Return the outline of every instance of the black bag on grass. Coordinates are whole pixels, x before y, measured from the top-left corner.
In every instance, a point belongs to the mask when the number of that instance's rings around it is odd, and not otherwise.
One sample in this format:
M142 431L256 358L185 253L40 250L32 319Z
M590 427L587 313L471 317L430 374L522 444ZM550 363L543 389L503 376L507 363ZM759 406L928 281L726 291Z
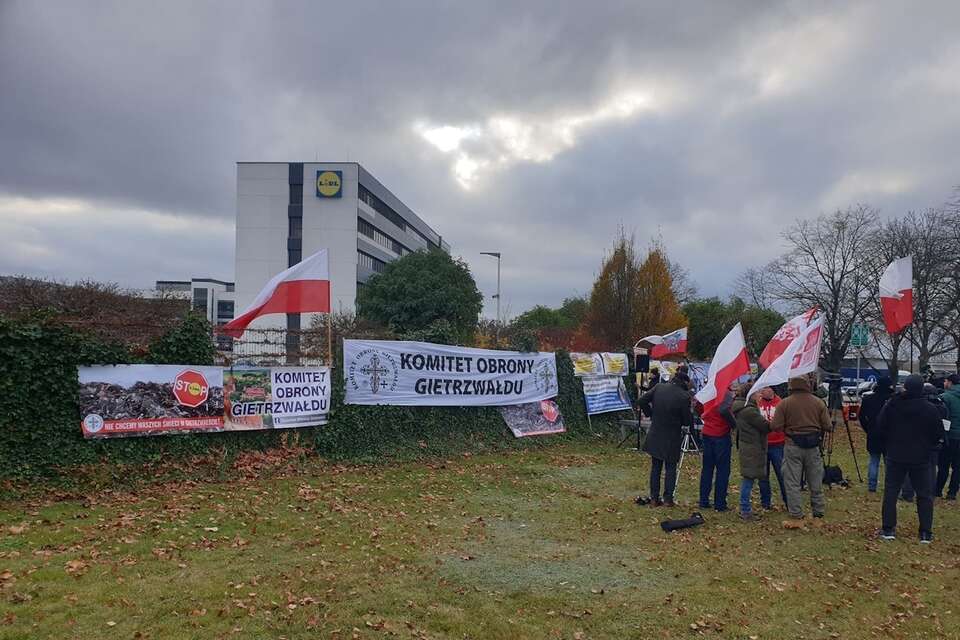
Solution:
M666 532L671 532L677 530L688 528L704 524L705 521L703 517L699 512L694 512L688 519L668 520L661 522L662 529Z

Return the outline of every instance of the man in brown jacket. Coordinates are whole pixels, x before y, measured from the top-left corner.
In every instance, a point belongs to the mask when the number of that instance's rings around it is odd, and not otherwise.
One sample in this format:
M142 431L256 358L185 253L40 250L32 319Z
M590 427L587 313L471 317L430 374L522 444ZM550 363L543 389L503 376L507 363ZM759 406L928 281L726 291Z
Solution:
M814 395L807 378L791 378L788 385L790 393L776 408L771 425L772 431L783 431L786 436L784 452L783 472L786 489L788 511L791 517L799 519L804 517L801 493L801 478L805 475L810 492L812 510L814 518L823 518L825 511L825 501L822 489L822 482L824 469L819 447L822 433L833 429L828 410L823 400Z

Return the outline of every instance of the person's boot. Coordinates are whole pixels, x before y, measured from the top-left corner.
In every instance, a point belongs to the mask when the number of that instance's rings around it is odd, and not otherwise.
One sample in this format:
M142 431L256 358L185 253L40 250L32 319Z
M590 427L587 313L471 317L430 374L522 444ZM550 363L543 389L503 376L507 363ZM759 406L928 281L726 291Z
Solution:
M676 506L676 505L672 496L666 496L663 501L663 505L671 508Z

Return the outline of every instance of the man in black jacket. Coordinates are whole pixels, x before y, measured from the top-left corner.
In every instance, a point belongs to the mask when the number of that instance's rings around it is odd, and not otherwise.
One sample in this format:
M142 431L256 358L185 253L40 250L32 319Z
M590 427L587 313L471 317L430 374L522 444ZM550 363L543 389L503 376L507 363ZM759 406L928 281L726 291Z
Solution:
M650 502L655 506L674 506L674 493L676 485L677 465L680 457L683 434L683 427L692 427L691 398L689 392L689 378L682 374L677 374L667 383L661 383L643 395L638 402L638 406L644 413L651 412L651 427L644 443L643 450L651 455L650 490ZM664 472L663 500L660 493L661 485L660 480L661 472ZM638 503L647 503L638 498Z
M891 398L881 411L876 424L879 434L885 441L886 473L883 500L881 537L886 540L894 540L897 521L897 499L905 477L909 476L916 494L920 539L921 543L932 543L933 505L930 466L930 453L942 437L943 427L939 412L925 397L922 376L915 374L907 377L904 383L904 392Z
M892 382L889 377L883 376L878 379L873 392L864 396L862 402L859 417L860 424L867 435L867 450L869 454L868 477L868 491L875 493L877 489L880 463L884 452L885 446L876 424L878 416L886 403L893 394Z

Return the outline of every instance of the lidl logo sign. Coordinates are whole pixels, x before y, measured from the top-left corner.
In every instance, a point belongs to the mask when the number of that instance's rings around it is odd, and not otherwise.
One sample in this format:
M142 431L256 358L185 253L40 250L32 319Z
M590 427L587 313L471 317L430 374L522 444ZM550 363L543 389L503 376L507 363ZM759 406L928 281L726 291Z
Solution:
M342 195L342 171L317 170L316 193L317 197L326 198L340 198Z

